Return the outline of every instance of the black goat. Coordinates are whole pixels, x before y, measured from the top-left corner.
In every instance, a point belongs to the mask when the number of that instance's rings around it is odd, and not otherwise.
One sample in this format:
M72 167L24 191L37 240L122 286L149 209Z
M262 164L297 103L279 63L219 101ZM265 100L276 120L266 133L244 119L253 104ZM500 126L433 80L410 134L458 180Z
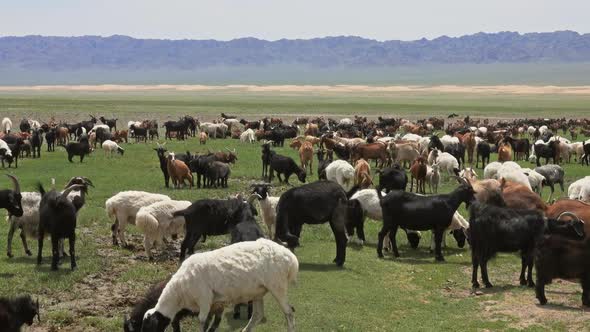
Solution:
M13 158L12 159L8 158L7 160L8 164L9 169L14 161L15 164L15 168L18 168L18 162L21 152L22 149L24 145L24 141L20 138L13 144L8 144L8 145L11 150Z
M67 197L72 190L81 190L83 185L73 185L69 187L60 194L54 190L46 192L40 183L38 189L42 196L39 211L40 220L39 225L38 249L37 264L42 264L42 255L43 243L46 232L50 234L52 246L52 259L51 270L57 270L59 261L59 240L67 238L69 241L69 250L72 270L77 267L75 256L75 242L76 236L75 232L77 220L77 211L75 205Z
M107 119L103 116L102 116L99 118L101 122L109 127L109 131L113 130L113 128L116 132L117 128L116 123L118 119L117 118L111 119Z
M46 133L45 135L45 139L47 143L47 152L50 152L55 151L55 144L57 135L56 130L55 128L50 128Z
M253 214L257 215L256 210L251 202L246 202L239 196L239 197L225 200L213 199L207 199L197 200L186 209L172 213L174 217L183 216L186 221L186 234L181 246L180 259L181 263L185 258L188 251L189 256L194 252L194 247L199 240L201 236L218 235L228 234L232 227L240 221L235 219L237 210L242 209L245 204L249 204Z
M207 169L207 179L205 187L212 187L217 188L219 185L223 188L227 188L228 186L227 182L230 174L231 174L231 170L228 164L218 161L213 161L208 164Z
M262 146L262 153L261 157L262 161L262 179L266 179L268 175L268 170L272 156L276 154L275 152L271 150L270 146L271 142L265 142Z
M317 172L319 181L320 180L327 180L325 172L326 167L333 161L333 153L330 149L325 154L323 149L318 149L316 153L317 153L318 163L318 168Z
M40 313L39 301L33 301L29 295L12 298L0 297L0 330L4 332L17 332L21 331L21 327L25 324L29 326L32 325L34 318L37 317L40 323L40 318L39 311Z
M146 128L140 127L134 126L136 125L131 125L129 129L134 133L134 135L136 142L145 141L143 142L147 143L147 139L148 133L147 135L148 129Z
M68 156L68 161L73 163L73 156L80 156L80 162L82 163L85 156L90 154L91 148L88 139L87 135L82 135L79 142L70 142L64 146L67 152Z
M582 297L582 304L590 307L590 241L587 239L583 241L575 240L559 234L551 234L543 237L538 244L535 257L536 273L536 297L542 306L548 302L545 293L545 286L551 283L554 278L562 278L570 280L575 279L579 279L583 288ZM585 236L590 226L585 224ZM575 216L574 220L579 219Z
M14 190L6 189L0 190L0 208L4 208L8 211L9 215L13 215L20 218L23 214L23 210L21 202L22 198L20 189L20 185L17 178L15 176L7 174L7 175L12 181L14 186Z
M34 129L32 135L31 140L32 154L32 158L40 158L41 154L40 154L42 143L43 145L43 140L42 131L39 129Z
M489 165L490 159L491 149L489 144L485 141L484 141L477 143L476 150L476 166L474 167L478 168L479 161L481 157L482 165L482 169L484 169L486 165L486 161Z
M456 145L450 145L446 147L445 146L444 152L446 152L450 154L457 159L460 169L462 164L464 168L465 162L465 145L462 143L460 143Z
M510 252L521 251L521 265L520 284L533 287L534 283L532 278L533 258L535 248L545 232L564 234L570 236L578 236L583 233L583 224L580 223L582 230L577 223L564 224L553 219L545 219L543 213L537 210L531 210L513 209L502 206L489 205L476 202L470 206L470 226L468 231L471 247L473 272L472 273L472 288L479 288L480 284L477 279L477 271L480 266L483 281L487 289L493 287L488 278L487 262L499 252ZM525 272L528 268L528 273L525 280Z
M345 262L347 238L347 231L350 235L352 229L362 223L362 220L352 218L348 215L349 209L347 194L340 185L334 182L321 180L290 189L281 196L277 205L276 230L275 239L287 242L288 247L292 250L300 245L299 240L303 224L320 224L329 222L336 241L336 257L334 261L338 266L342 266Z
M541 158L545 158L548 165L549 159L553 159L553 164L559 164L559 141L555 140L545 144L538 143L534 145L534 151L537 159L536 161L537 167L541 166L540 161Z
M167 162L165 154L166 150L163 145L158 144L158 147L153 149L156 151L158 159L160 164L160 168L163 174L166 188L169 188L169 181L170 179L167 166Z
M207 187L207 179L209 168L209 164L217 160L214 154L210 153L211 154L195 156L188 164L189 168L192 173L197 173L197 188L201 188L201 178L203 178L203 187Z
M580 158L581 164L584 165L584 164L588 166L589 164L590 166L590 144L586 144L586 142L583 142L583 154Z
M283 174L285 178L284 182L289 185L289 178L292 174L296 174L300 182L305 183L306 179L306 171L301 168L297 164L292 158L278 154L274 154L271 158L270 163L270 167L269 182L273 182L272 181L274 177L274 172L276 172L280 183L281 181L282 183L281 174Z
M386 193L388 193L392 190L400 190L405 191L407 186L408 179L404 169L398 164L394 164L393 166L378 170L375 172L379 173L379 184L377 188L378 191L385 190Z
M439 137L435 135L432 135L429 142L428 147L429 152L435 148L439 150L439 151L443 151L444 150L444 146L441 141Z
M141 297L135 305L129 317L125 316L124 319L124 332L139 332L142 330L143 318L146 311L156 306L159 298L170 279L169 278L152 286L143 297ZM181 332L180 321L187 316L195 316L199 313L195 313L187 309L183 309L175 315L171 323L172 328L174 332ZM215 310L215 319L208 331L215 331L218 327L222 318L221 316L223 312L223 306L220 310ZM208 327L211 315L206 319L205 330Z
M31 130L31 126L28 120L28 119L23 118L20 123L19 128L21 132L29 132Z
M455 212L462 203L470 204L474 197L474 191L471 185L462 180L462 184L449 194L426 196L421 196L411 193L400 191L393 191L383 197L380 189L377 192L383 212L383 225L381 230L378 235L378 240L377 253L380 258L384 258L382 251L384 238L388 232L392 247L394 256L399 257L396 241L396 235L398 227L405 228L411 230L433 230L435 237L435 258L439 261L444 261L441 249L441 242L445 231L452 222L452 218Z

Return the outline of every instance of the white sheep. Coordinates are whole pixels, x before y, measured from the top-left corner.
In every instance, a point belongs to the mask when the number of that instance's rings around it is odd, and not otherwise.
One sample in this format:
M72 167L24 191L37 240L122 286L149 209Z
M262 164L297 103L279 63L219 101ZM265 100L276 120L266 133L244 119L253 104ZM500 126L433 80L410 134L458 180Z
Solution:
M116 142L110 140L106 140L102 143L102 147L105 153L105 156L111 156L111 158L116 150L119 154L123 155L124 153L124 149L119 146Z
M529 126L527 129L527 134L528 132L529 136L533 136L536 130L537 129L533 126Z
M248 129L241 133L240 136L240 141L244 143L254 143L255 141L255 131L250 128L248 128Z
M530 182L528 177L523 171L519 164L511 161L503 162L500 168L499 168L495 177L497 180L501 180L503 178L506 180L514 182L521 184L525 186L529 189L532 190Z
M294 309L288 302L288 286L296 281L299 268L298 260L290 250L272 241L265 239L259 239L255 241L240 242L216 250L195 254L186 259L164 288L155 307L147 311L144 316L143 326L161 326L165 328L180 310L185 309L199 313L200 331L205 332L205 324L211 308L214 304L228 305L253 301L253 309L252 316L243 331L251 331L263 318L263 298L268 291L272 294L286 318L289 332L295 332Z
M345 190L349 190L352 186L354 182L354 167L346 161L342 160L335 160L328 165L325 170L327 180L333 181L341 185Z
M162 246L165 236L183 234L184 232L185 220L183 216L175 217L172 216L173 212L186 209L193 203L189 201L163 200L140 208L136 215L135 223L137 227L144 235L144 248L148 257L152 258L151 249L153 245Z
M436 159L436 163L438 163L440 167L441 170L446 171L449 176L458 175L459 169L459 164L457 160L454 156L449 153L445 152L441 153L439 152L438 156Z
M568 187L568 196L570 199L574 199L583 200L582 198L582 194L588 192L590 188L590 176L587 176L574 182ZM587 199L583 201L585 201L590 203L590 199Z
M402 137L402 140L413 141L419 142L418 141L423 137L421 136L416 134L410 133L406 134Z
M502 168L502 163L495 161L490 163L484 168L484 174L483 178L486 179L496 179L496 175L497 173L501 166Z
M541 135L543 135L549 130L547 126L546 125L542 125L544 126L539 127L539 131Z
M11 130L13 126L12 121L8 118L6 117L2 119L1 124L2 132L6 134L10 133Z
M9 146L8 145L4 140L0 139L0 150L4 150L5 151L4 154L6 156L12 156L12 152Z
M125 229L127 224L135 224L136 215L140 208L161 201L170 200L170 197L164 195L139 191L124 191L118 193L105 201L105 207L109 218L115 218L114 224L111 226L112 232L113 244L118 245L117 237L123 246L127 246L127 243L125 239Z
M527 176L532 190L538 194L541 195L543 187L544 182L545 183L546 179L543 175L530 168L522 168L522 170L526 176Z

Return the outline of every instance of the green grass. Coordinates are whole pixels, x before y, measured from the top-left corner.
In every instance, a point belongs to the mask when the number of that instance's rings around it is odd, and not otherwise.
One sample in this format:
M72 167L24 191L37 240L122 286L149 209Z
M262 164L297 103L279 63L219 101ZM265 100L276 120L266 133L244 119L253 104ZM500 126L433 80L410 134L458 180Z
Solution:
M468 249L458 249L451 236L447 237L446 262L437 264L428 250L431 236L425 234L418 250L409 249L404 236L398 234L401 257L378 259L375 251L378 223L367 220L366 225L367 243L362 247L349 245L344 269L334 267L335 243L328 225L304 226L300 248L295 250L301 265L297 284L289 290L290 301L296 309L296 323L299 331L467 330L543 329L574 330L586 329L590 314L580 311L581 288L577 285L556 285L564 294L548 293L549 301L559 304L542 310L537 307L533 291L518 286L519 259L514 255L501 255L490 264L490 277L496 288L480 296L470 295L470 255ZM98 150L82 163L68 163L62 147L51 153L43 152L42 159L23 159L18 170L2 170L19 176L23 191L33 191L38 180L48 187L53 176L60 187L72 176L82 175L91 178L96 187L91 189L86 205L79 215L77 251L79 269L71 273L66 261L57 272L50 272L50 242L45 240L44 265L37 267L34 257L25 257L17 233L13 242L14 258L0 258L0 295L14 295L27 292L42 300L42 328L93 331L112 331L120 329L123 314L129 311L129 305L154 282L163 279L176 270L176 260L160 254L154 263L145 259L139 235L132 226L128 228L135 250L115 248L110 243L110 223L104 210L105 199L120 191L133 189L164 193L176 199L196 200L207 197L224 198L233 193L246 193L249 185L260 178L260 146L241 144L235 140L210 140L206 146L200 146L195 139L184 142L171 141L166 145L171 152L220 150L226 147L237 149L239 160L232 170L229 189L170 190L165 188L152 144L126 144L125 156L108 159ZM141 116L162 118L188 113L212 116L221 112L243 114L288 114L292 112L326 114L446 114L459 107L465 112L497 116L538 117L538 109L564 109L583 116L584 97L482 97L481 101L471 96L429 96L364 98L359 96L306 97L202 95L93 95L76 94L72 96L58 95L51 96L27 95L0 96L0 112L33 116L39 119L55 114L83 117L89 112L96 114L115 112L121 119ZM285 322L272 298L268 296L265 308L268 321L258 327L257 331L280 331L285 329ZM565 165L568 183L588 174L588 169L574 163ZM237 331L247 323L243 320L235 321L226 311L221 327L222 331ZM211 237L198 249L209 250L222 246L228 241L228 237ZM286 147L275 149L297 159L295 152ZM456 184L446 181L441 188L442 192L450 191ZM195 329L194 320L189 319L184 323L190 331ZM9 226L4 221L0 226L0 234L6 234ZM29 246L36 256L37 242L29 240ZM276 194L286 190L287 186L276 186ZM6 178L3 187L10 186ZM3 235L0 244L6 245Z

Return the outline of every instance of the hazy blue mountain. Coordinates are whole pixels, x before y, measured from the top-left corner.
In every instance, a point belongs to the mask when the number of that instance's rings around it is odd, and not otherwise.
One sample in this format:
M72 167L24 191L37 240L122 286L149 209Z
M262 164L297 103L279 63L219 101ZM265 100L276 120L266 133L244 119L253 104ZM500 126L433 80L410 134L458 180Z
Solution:
M33 36L0 38L0 66L35 69L56 70L100 69L123 69L127 70L169 68L184 70L226 66L307 65L318 67L363 67L426 64L562 62L578 62L590 60L590 34L580 34L570 31L519 34L514 32L482 33L454 38L443 36L432 40L400 41L395 40L382 42L358 37L331 37L303 40L286 40L268 41L251 38L244 38L227 41L205 40L173 40L139 39L117 35L109 37L88 36L78 37L53 37Z

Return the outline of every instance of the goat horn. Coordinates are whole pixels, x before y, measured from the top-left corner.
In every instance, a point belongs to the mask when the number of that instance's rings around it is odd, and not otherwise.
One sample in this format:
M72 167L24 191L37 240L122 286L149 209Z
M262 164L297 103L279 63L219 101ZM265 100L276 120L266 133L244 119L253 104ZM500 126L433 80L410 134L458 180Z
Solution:
M61 195L62 198L66 198L69 194L72 191L76 189L82 189L83 187L83 185L79 185L77 184L69 187L64 190Z
M227 151L232 152L229 148L225 147L225 148Z
M584 221L578 217L575 213L568 211L564 211L566 212L562 212L558 217L557 220L562 220L560 219L564 216L569 216L573 218L577 221L584 223Z
M86 184L91 186L94 187L94 186L91 180L86 177L82 177L82 178L85 182Z
M15 192L20 194L20 185L18 180L15 176L8 174L7 175L12 181L14 186L14 190Z
M247 200L248 203L252 204L255 199L262 199L262 198L259 194L255 193L254 193L250 195Z

